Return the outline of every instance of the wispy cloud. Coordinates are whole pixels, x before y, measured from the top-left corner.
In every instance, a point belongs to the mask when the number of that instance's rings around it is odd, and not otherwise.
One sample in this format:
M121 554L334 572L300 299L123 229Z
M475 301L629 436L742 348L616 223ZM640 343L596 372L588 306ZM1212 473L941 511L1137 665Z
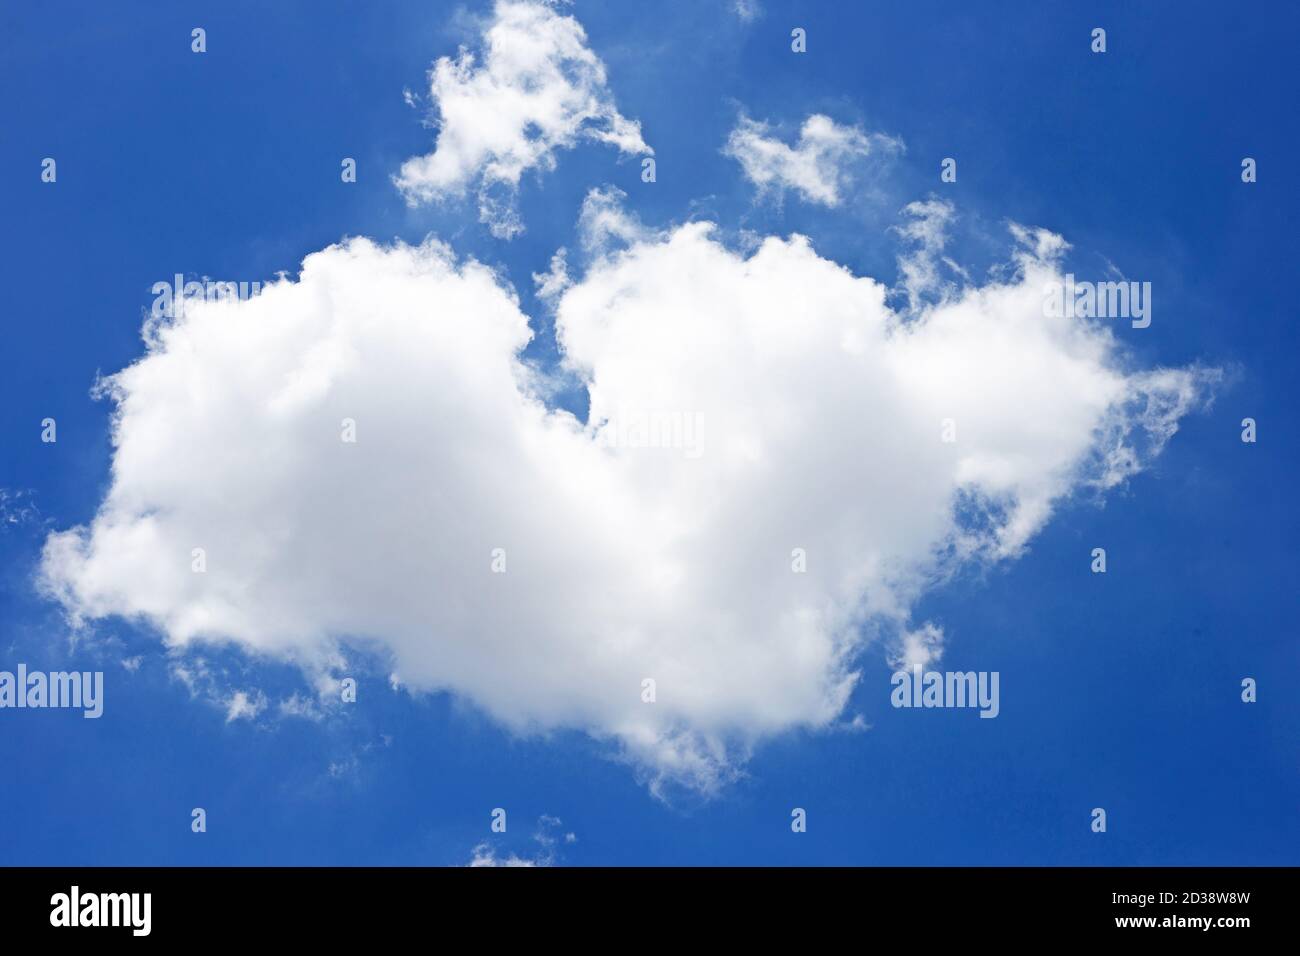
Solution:
M573 844L577 839L575 833L564 831L562 821L556 817L544 815L538 819L537 828L531 838L536 847L528 856L499 849L490 842L481 842L473 848L469 867L547 867L556 865L560 855L559 849L562 845Z
M793 191L805 201L833 208L840 205L845 191L855 179L858 166L871 156L888 156L903 151L902 141L879 133L869 133L857 126L845 126L822 114L813 114L805 120L792 146L773 134L769 124L742 116L724 146L724 153L739 162L746 178L758 188L760 196L774 196L779 200L786 191Z
M35 496L30 490L5 488L0 487L0 533L26 526L35 525L41 523L41 513L35 502Z

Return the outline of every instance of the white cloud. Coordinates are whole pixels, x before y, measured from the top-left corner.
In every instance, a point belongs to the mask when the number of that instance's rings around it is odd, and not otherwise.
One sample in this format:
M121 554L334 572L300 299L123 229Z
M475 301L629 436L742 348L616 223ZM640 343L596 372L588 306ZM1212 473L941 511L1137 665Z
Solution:
M430 96L441 118L434 152L405 161L395 181L410 205L463 196L472 185L477 188L480 218L498 237L509 238L523 230L514 201L522 174L529 169L551 170L556 166L556 150L572 148L582 139L603 142L631 155L653 153L643 140L639 123L621 115L608 88L604 64L588 46L585 31L575 18L559 14L551 4L537 0L498 0L482 39L482 52L477 55L463 48L456 59L438 59L430 74Z
M571 832L561 833L562 822L559 818L544 814L539 818L537 828L531 838L538 846L534 856L521 856L514 852L503 852L488 842L481 842L473 848L469 867L554 867L558 857L556 846L561 839L567 844L577 843L576 835Z
M318 722L324 719L324 713L319 700L295 692L289 696L279 701L277 708L278 712L281 716L299 718Z
M192 700L199 700L225 713L226 724L241 720L255 720L267 709L268 701L265 694L258 688L246 690L232 686L232 676L225 668L212 666L207 659L197 653L188 657L178 654L169 663L169 672L172 678L181 682L186 688ZM123 666L132 671L138 670L141 658L137 657L123 660Z
M487 867L527 867L548 866L548 862L522 857L512 853L501 856L487 843L481 843L473 848L471 861L466 865L472 868Z
M930 666L938 661L942 655L944 636L942 629L928 622L915 630L904 632L890 659L891 666L909 671Z
M250 693L243 691L236 691L225 702L227 723L242 719L252 719L259 715L266 707L266 697L259 692Z
M1155 454L1210 380L1196 370L1135 371L1105 324L1045 317L1041 290L1058 275L1059 236L1018 229L1014 274L907 316L890 311L885 286L819 256L804 237L767 238L749 255L725 248L707 222L652 233L621 212L609 192L592 196L590 220L620 239L621 252L596 242L584 273L554 287L555 323L568 370L590 386L590 426L544 404L545 384L518 356L532 333L514 295L496 273L437 244L384 247L360 238L307 257L298 281L279 280L254 299L191 303L180 321L151 329L149 353L108 382L116 403L112 485L92 523L49 536L42 566L46 586L76 618L114 615L151 621L174 650L211 638L302 665L327 687L346 643L376 648L390 660L394 688L459 694L520 734L575 727L611 744L655 787L675 781L707 792L733 777L756 741L796 727L835 727L857 678L855 659L872 633L883 633L908 656L931 652L909 610L933 580L961 563L1016 556L1065 495L1118 482ZM696 457L670 442L637 441L626 423L656 416L700 424ZM192 548L206 548L207 573L192 573ZM356 444L340 441L342 419L356 421ZM955 419L957 442L940 441L943 418ZM794 548L805 549L807 573L792 573ZM492 550L505 549L506 573L492 573ZM642 702L644 678L657 681L657 701Z
M536 287L538 297L546 302L556 299L571 283L567 269L567 249L561 248L552 256L547 273L533 273L532 278Z
M928 298L935 297L941 298L954 293L957 288L956 279L969 281L969 275L958 263L943 254L948 238L948 230L956 215L954 207L946 200L933 199L909 203L903 210L905 221L894 230L914 247L898 255L899 285L907 297L910 309L917 311Z
M806 201L832 207L839 205L847 188L855 181L855 167L874 154L887 155L902 151L902 141L880 134L868 133L856 126L843 126L823 114L813 114L806 118L794 147L772 134L768 124L742 116L722 151L739 162L747 179L757 187L760 195L773 194L779 198L786 190L794 190Z
M584 251L593 256L602 255L617 247L625 247L633 243L651 241L657 234L643 225L635 215L626 211L622 204L627 195L617 187L606 186L589 191L583 202L579 215L578 230Z

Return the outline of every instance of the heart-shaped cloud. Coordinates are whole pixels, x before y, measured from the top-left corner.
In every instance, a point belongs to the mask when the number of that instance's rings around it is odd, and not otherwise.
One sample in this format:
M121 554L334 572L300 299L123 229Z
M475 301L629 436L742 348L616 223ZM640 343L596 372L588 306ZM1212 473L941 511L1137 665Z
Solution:
M545 277L564 363L591 394L587 422L546 403L547 380L519 356L533 333L514 293L498 274L432 240L418 247L353 240L308 256L296 281L284 278L249 300L193 301L173 320L150 325L148 354L106 383L116 405L112 486L91 525L50 535L44 553L43 582L77 618L119 615L151 621L173 648L212 638L328 672L342 643L367 644L388 656L397 682L415 691L450 690L520 733L572 727L613 743L657 785L673 780L707 792L734 775L756 740L796 727L825 727L839 720L856 679L855 659L871 634L884 632L910 661L935 653L938 630L910 622L909 611L928 584L960 563L1014 557L1066 495L1116 484L1158 450L1213 377L1197 369L1132 372L1106 323L1046 315L1042 290L1059 277L1057 236L1020 229L1011 276L906 314L890 309L885 287L818 255L804 237L768 238L747 254L727 247L706 222L651 234L625 219L607 194L593 195L587 218L625 241L619 251L597 251L581 278Z

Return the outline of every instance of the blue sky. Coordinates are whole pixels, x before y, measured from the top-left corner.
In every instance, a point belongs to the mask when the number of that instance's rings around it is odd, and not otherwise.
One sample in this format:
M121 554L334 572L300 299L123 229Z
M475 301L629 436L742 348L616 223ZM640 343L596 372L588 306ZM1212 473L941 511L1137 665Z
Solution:
M1297 252L1289 162L1297 149L1289 39L1300 24L1290 7L1232 18L1209 4L833 4L765 1L760 16L744 21L726 1L574 4L623 116L636 118L656 153L657 182L641 183L639 162L592 142L559 152L555 171L524 173L517 201L526 232L505 242L478 223L471 200L410 209L390 180L405 159L430 152L433 138L401 91L427 92L426 70L476 34L468 17L487 5L430 2L390 4L47 4L2 13L0 195L7 221L0 484L30 504L0 534L0 665L106 671L106 716L92 722L71 711L0 711L0 862L8 864L467 864L476 847L571 865L766 864L1295 864L1300 838L1300 657L1294 635L1297 606L1292 269ZM947 635L944 669L1000 671L1003 705L996 721L961 710L892 710L886 651L868 645L848 709L872 726L862 734L794 728L763 742L720 794L659 799L605 746L572 727L522 739L459 695L393 693L382 660L360 666L358 703L315 721L276 717L233 721L178 680L156 628L110 615L74 644L61 609L33 587L45 535L90 521L111 483L110 402L90 397L93 381L139 359L151 285L176 273L265 280L347 235L417 243L430 232L509 277L538 334L528 351L545 365L557 359L550 315L531 284L559 246L575 248L582 197L604 183L623 189L627 209L655 227L708 218L729 235L806 233L821 256L893 284L900 208L933 195L953 203L960 217L948 251L975 275L1007 257L1006 221L1047 227L1073 243L1065 264L1079 275L1105 276L1106 262L1155 288L1153 326L1115 329L1136 367L1206 365L1226 370L1211 407L1188 414L1158 459L1103 498L1071 496L1015 561L961 570L920 597L911 618L939 623ZM721 149L742 111L791 135L810 112L902 139L907 150L840 206L761 201ZM227 645L202 651L221 678L280 699L307 688L296 667ZM583 415L586 395L574 388L553 399ZM190 833L190 807L207 808L208 833ZM493 807L508 808L508 833L488 832ZM939 182L939 161L958 157L958 182ZM1105 546L1109 572L1090 574L1088 553ZM340 183L341 156L357 158L358 182ZM58 183L40 182L40 159L57 157ZM1240 182L1243 156L1258 159L1259 182ZM1241 418L1259 421L1258 443L1240 442ZM1090 833L1089 811L1107 808L1108 832ZM808 832L790 832L791 807L808 810ZM808 53L790 52L791 28L807 29ZM44 417L58 419L58 443L39 442ZM1092 27L1107 29L1107 53L1089 52ZM192 27L207 29L208 53L190 52ZM1258 680L1258 703L1240 701L1241 678Z

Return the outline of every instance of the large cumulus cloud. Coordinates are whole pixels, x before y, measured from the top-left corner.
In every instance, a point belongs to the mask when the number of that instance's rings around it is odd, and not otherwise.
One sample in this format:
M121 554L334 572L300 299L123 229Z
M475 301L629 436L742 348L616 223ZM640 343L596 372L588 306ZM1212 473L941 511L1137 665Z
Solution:
M884 632L907 660L935 652L943 636L909 612L929 581L961 562L1014 558L1062 499L1084 487L1107 488L1142 466L1206 389L1197 370L1133 370L1105 324L1045 316L1041 292L1058 274L1059 238L1021 229L1008 279L960 289L925 309L891 310L886 287L821 256L803 236L769 237L748 254L726 246L708 222L650 232L624 216L611 194L593 195L587 222L601 225L582 274L545 277L566 372L587 384L592 404L587 422L546 404L547 382L519 356L533 332L504 278L432 240L418 247L353 240L308 256L297 279L281 279L250 301L190 302L180 317L149 328L147 354L105 383L116 406L112 486L92 522L48 537L42 571L45 587L80 619L120 615L150 622L174 649L218 639L328 673L344 644L378 649L406 689L455 692L521 734L572 727L607 742L656 784L674 780L708 791L733 775L757 740L797 727L826 727L841 719L867 634ZM207 573L192 571L192 548L205 549ZM806 573L791 570L795 548L806 554ZM656 680L656 702L643 701L644 679ZM356 442L341 441L344 419L355 422ZM503 549L505 574L493 571L494 549ZM949 418L957 440L941 440Z

